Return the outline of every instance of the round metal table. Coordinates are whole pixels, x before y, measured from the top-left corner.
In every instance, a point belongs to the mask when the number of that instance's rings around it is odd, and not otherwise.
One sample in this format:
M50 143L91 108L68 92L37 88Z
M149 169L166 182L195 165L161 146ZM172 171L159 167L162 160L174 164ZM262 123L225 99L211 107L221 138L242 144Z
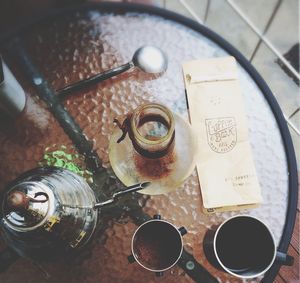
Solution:
M0 38L0 48L7 63L35 104L51 111L52 116L44 118L49 124L48 131L37 139L29 132L24 140L16 133L10 136L0 133L0 190L11 180L23 172L37 166L46 147L56 145L76 146L79 152L86 155L88 166L94 173L94 188L99 198L106 198L116 186L108 159L108 144L114 118L121 116L145 102L160 102L187 119L188 115L181 69L182 62L194 59L233 55L238 62L239 76L249 124L249 135L258 176L262 189L264 201L260 207L243 213L257 216L266 222L273 231L280 251L286 252L291 238L295 219L298 193L295 154L288 129L279 106L267 85L243 55L227 42L212 31L189 19L172 12L153 7L133 4L111 3L101 3L70 8L45 15ZM0 275L0 280L4 282L16 282L22 278L24 283L34 278L38 282L46 281L36 266L51 276L47 282L102 282L155 282L160 280L153 274L127 262L127 257L130 253L130 240L137 225L157 212L180 228L183 224L189 232L184 238L186 251L212 274L222 282L237 282L241 281L213 268L204 257L202 242L205 232L214 225L239 212L218 213L210 216L202 214L200 187L195 171L182 188L174 192L159 196L148 196L136 195L103 212L103 220L91 244L74 259L66 258L56 262L31 264L23 259L18 260L13 267ZM143 44L156 45L165 51L169 58L169 67L165 74L156 79L137 71L114 78L69 97L63 102L64 109L55 96L54 90L98 72L128 61L136 49ZM163 282L192 282L183 263L178 266L164 274ZM272 282L280 267L275 263L265 276L256 281ZM106 175L105 184L100 177ZM20 270L17 274L12 268Z

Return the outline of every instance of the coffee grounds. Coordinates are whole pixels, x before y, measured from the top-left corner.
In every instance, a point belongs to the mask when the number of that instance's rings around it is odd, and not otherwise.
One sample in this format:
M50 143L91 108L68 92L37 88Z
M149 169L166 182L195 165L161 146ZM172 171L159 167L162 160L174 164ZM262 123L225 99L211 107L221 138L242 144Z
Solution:
M134 159L135 165L140 175L151 180L155 180L160 179L164 177L166 177L171 174L172 170L174 170L174 164L176 160L176 155L174 151L171 151L166 155L160 158L152 159L143 156L137 153L134 155Z
M167 268L174 264L178 258L180 254L181 250L181 238L177 230L171 225L165 222L157 221L153 221L146 224L139 229L135 236L134 243L134 251L135 255L140 263L146 267L150 269L157 270L162 270Z

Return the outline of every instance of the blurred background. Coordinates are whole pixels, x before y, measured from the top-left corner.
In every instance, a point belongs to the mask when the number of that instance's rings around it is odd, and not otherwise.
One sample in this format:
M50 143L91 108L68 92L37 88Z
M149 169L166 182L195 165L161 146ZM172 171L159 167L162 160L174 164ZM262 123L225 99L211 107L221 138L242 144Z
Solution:
M298 161L298 168L300 168L300 116L299 71L299 0L293 0L164 0L133 0L131 1L112 1L116 2L136 2L168 9L193 19L215 31L238 49L252 63L268 84L276 98L282 110L291 133ZM35 17L46 11L60 7L87 2L102 2L99 0L0 0L0 34L6 33L22 25L23 22ZM299 268L297 264L292 268L281 268L280 272L275 282L299 282ZM299 258L299 213L298 211L295 230L289 251L293 255Z

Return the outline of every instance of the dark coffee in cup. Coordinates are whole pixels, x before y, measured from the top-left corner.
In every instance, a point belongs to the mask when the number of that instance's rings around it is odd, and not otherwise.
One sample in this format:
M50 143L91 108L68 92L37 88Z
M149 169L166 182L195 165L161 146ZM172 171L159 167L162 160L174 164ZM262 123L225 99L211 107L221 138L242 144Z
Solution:
M216 267L222 269L228 273L241 278L251 278L259 276L266 272L272 265L276 259L282 263L288 265L292 264L292 258L284 253L277 252L274 238L272 233L268 227L263 222L256 218L244 215L239 215L231 218L222 223L216 230L207 232L204 241L204 249L207 259Z
M275 255L274 251L276 250L273 238L267 227L261 222L255 218L245 217L244 216L233 218L226 223L227 224L221 226L215 239L215 246L219 260L226 268L234 273L242 275L245 274L259 273L265 270L273 261Z

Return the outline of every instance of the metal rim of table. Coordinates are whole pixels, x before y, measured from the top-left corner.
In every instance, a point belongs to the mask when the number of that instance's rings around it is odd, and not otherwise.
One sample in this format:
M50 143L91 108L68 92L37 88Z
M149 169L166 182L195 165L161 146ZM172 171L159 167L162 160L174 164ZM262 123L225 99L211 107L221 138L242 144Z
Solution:
M0 36L0 44L17 34L28 29L33 25L62 15L63 14L75 12L95 9L103 13L123 14L131 12L141 13L159 16L165 19L179 23L201 34L215 43L231 55L235 57L238 62L247 72L257 85L262 92L272 111L280 131L286 155L287 160L289 187L288 206L285 223L282 236L278 248L281 252L287 252L288 247L291 239L296 218L298 195L298 177L295 153L290 133L282 112L278 103L265 81L251 64L244 56L244 55L219 35L208 28L191 19L174 12L161 8L153 6L131 3L121 3L104 2L100 3L92 3L56 9L41 15L25 23L23 22L12 31L7 32ZM273 282L281 266L275 263L265 275L261 282Z

